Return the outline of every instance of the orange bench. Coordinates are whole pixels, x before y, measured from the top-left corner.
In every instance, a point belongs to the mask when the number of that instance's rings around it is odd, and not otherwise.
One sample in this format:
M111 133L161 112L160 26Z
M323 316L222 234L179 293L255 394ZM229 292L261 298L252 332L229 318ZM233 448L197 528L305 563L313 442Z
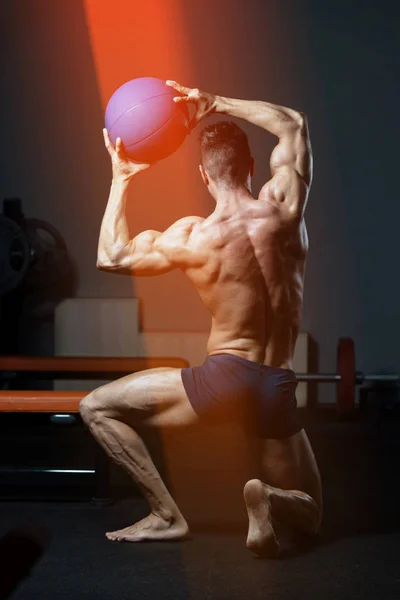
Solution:
M183 368L190 365L185 359L172 357L145 357L141 358L123 357L55 357L9 356L0 356L0 378L4 382L18 381L18 375L23 374L29 375L29 379L105 379L109 380L118 378L131 373L157 367L166 367ZM88 391L27 390L0 389L0 412L13 413L77 413L79 409L79 404L83 397L87 395ZM102 504L109 499L108 461L100 447L96 445L95 475L96 483L96 495L94 500Z

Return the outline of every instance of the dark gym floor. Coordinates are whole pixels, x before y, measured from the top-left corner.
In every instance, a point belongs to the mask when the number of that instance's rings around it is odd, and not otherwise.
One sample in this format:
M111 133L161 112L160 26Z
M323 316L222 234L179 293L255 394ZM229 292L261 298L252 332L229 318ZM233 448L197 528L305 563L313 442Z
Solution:
M400 541L399 496L399 415L388 413L378 430L374 421L341 424L334 418L314 423L309 432L322 472L324 487L325 513L322 531L317 543L311 547L300 549L288 546L278 560L263 560L252 556L245 547L246 530L221 531L192 528L193 540L185 543L159 543L125 544L111 543L104 536L105 531L121 528L146 515L146 504L138 499L122 499L112 506L98 508L84 502L0 502L0 537L23 522L48 526L54 539L30 576L21 583L12 597L16 600L136 598L163 599L279 599L366 600L371 599L390 600L400 598L400 577L399 554Z

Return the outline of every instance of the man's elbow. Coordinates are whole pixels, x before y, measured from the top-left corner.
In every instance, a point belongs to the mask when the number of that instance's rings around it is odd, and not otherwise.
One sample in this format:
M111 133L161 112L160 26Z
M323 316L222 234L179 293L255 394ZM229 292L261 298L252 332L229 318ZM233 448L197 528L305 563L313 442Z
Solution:
M276 131L276 135L281 138L295 134L299 132L303 132L307 130L307 119L305 114L292 109L291 109L282 118L279 123L279 127Z
M98 248L96 264L97 269L105 271L114 271L118 268L124 257L124 253L120 251L120 249L115 247L111 248L110 247L104 248L100 247Z
M132 252L131 251L128 244L121 245L117 245L110 247L109 246L104 248L100 246L98 248L96 264L97 269L105 271L112 271L116 272L125 268L130 261Z
M114 274L127 275L135 275L133 265L131 260L124 259L118 260L113 260L101 258L97 257L96 266L98 270Z
M296 126L299 128L302 133L307 133L308 131L308 126L307 117L305 113L301 112L296 112L295 119Z
M96 268L103 271L111 271L115 270L118 266L115 261L113 261L108 258L98 256L97 259L96 264Z

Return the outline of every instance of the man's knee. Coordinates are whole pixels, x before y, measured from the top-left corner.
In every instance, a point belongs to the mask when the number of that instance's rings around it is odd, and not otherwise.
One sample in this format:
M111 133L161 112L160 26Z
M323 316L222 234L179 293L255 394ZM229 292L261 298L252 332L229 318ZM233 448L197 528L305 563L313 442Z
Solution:
M79 412L81 417L85 424L89 426L99 417L100 407L98 400L96 396L96 391L94 390L82 399L79 405Z

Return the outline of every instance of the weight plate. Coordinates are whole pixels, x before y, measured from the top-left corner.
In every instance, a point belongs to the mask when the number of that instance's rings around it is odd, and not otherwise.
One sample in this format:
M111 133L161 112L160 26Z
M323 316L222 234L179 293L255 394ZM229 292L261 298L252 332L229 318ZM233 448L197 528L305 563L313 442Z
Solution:
M0 295L3 295L15 289L24 279L30 263L30 254L28 241L22 229L12 220L0 215Z
M351 416L355 411L355 385L356 381L355 364L355 352L354 341L350 338L340 338L338 342L337 353L337 373L341 378L337 385L337 408L341 416Z
M66 276L66 272L68 259L68 253L65 241L59 231L52 225L44 221L36 219L27 219L24 226L24 230L28 240L32 255L32 265L26 283L27 290L31 291L33 289L38 290L51 289L61 280Z
M24 282L24 311L36 318L46 318L52 315L55 307L62 299L74 296L76 292L77 274L75 264L70 257L66 243L60 232L53 226L45 221L37 219L27 219L23 227L28 240L32 257L31 267Z

